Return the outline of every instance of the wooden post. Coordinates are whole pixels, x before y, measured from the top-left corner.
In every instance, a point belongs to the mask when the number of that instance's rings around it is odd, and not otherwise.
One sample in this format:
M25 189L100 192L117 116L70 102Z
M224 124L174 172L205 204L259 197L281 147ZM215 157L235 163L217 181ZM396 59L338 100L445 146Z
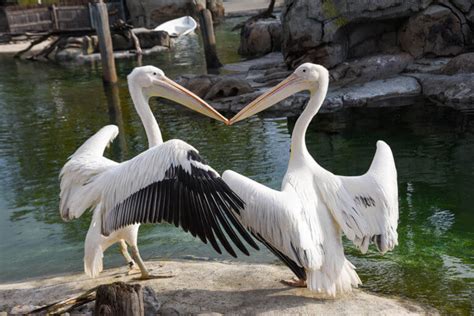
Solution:
M57 12L57 8L55 4L54 3L51 7L52 11L52 15L53 25L54 31L59 31L59 22Z
M96 296L95 315L102 316L124 315L131 316L144 316L144 310L143 293L141 285L137 284L133 285L126 284L122 282L116 282L116 283L104 285L100 285L97 289Z
M98 36L101 59L103 72L103 79L104 83L108 83L113 84L117 82L117 77L111 36L109 24L109 20L107 8L106 4L101 0L95 4L95 10L93 10L94 14L92 15L94 20L92 24L94 25Z
M206 60L207 68L218 68L222 66L222 65L218 58L216 48L216 43L213 26L212 15L209 9L202 9L199 16L201 32L203 40Z

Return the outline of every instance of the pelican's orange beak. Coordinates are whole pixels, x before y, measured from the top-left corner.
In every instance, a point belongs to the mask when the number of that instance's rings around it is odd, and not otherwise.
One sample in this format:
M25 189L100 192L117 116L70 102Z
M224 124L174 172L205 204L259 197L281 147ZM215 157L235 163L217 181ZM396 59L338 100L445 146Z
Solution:
M249 104L240 111L229 121L228 125L231 125L237 122L245 119L262 111L294 94L294 93L303 89L304 87L300 86L304 81L294 74L292 74L280 83L273 88L263 94Z
M198 96L192 92L166 77L163 77L158 80L154 80L154 84L151 89L155 91L157 95L176 102L183 105L192 110L217 120L229 125L229 120L222 115L216 110L206 102Z

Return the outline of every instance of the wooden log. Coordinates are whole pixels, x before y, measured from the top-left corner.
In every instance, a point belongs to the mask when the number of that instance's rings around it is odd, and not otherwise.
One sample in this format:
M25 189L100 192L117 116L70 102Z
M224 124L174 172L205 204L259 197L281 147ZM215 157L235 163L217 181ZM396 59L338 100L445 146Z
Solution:
M109 23L108 13L106 4L101 0L95 4L93 12L93 24L96 30L98 36L99 42L99 46L101 58L103 73L103 79L104 83L112 84L116 83L118 79L117 77L114 58L112 42L110 30Z
M207 68L215 69L221 67L222 65L217 55L216 43L213 26L212 15L209 9L201 9L199 16L200 23L201 33L203 39L206 61Z
M132 285L121 282L117 282L112 284L104 285L99 286L96 293L95 315L102 316L122 315L127 316L143 316L144 312L143 291L141 285L137 284Z
M35 45L39 44L44 41L46 41L52 34L50 33L46 33L48 34L43 35L39 38L31 42L29 46L26 48L18 52L14 55L14 58L19 58L25 53L35 46Z

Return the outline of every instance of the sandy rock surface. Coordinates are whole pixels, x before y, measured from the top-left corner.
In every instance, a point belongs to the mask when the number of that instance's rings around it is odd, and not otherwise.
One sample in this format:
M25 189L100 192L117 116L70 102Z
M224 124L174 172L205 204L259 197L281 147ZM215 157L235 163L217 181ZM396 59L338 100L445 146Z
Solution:
M305 289L290 288L280 283L279 280L292 277L291 273L283 266L252 264L236 264L202 261L161 261L162 267L157 262L147 262L153 274L175 274L172 278L155 279L146 281L135 281L132 276L126 275L126 267L107 270L98 279L91 279L82 274L59 276L0 285L0 311L10 311L14 305L42 305L74 295L101 284L119 281L130 282L138 282L155 290L161 304L161 311L165 313L219 313L278 314L311 314L366 315L370 314L389 315L431 314L437 312L409 301L372 294L356 289L352 293L333 299L314 294Z

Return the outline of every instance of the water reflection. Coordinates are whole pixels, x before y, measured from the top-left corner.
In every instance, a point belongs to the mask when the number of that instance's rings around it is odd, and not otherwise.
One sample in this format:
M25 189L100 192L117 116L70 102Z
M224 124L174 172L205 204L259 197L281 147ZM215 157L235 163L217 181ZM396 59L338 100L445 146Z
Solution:
M119 130L118 141L118 151L114 156L118 156L120 161L124 161L124 157L128 156L128 149L125 137L125 130L124 123L122 115L122 110L120 100L119 90L119 86L115 84L111 85L103 85L105 95L107 100L108 110L109 115L110 119L110 123L118 126Z

